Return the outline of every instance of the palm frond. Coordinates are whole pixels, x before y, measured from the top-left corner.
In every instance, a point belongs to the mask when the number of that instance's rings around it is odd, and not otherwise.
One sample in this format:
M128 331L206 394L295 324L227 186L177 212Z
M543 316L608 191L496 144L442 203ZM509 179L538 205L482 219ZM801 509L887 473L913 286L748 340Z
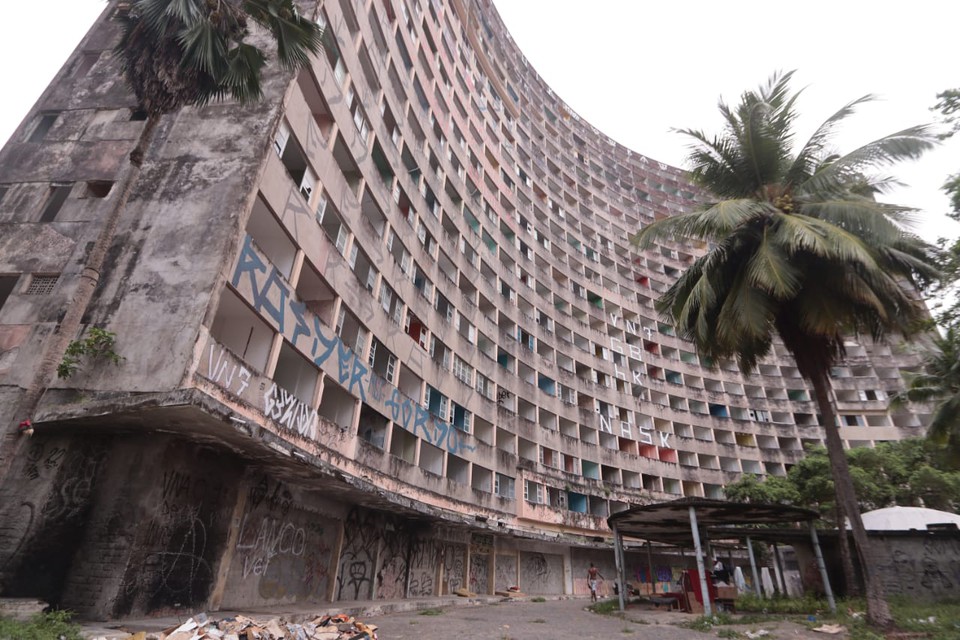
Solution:
M828 144L838 124L855 112L857 106L876 99L873 95L867 94L847 104L824 121L811 136L797 155L791 167L787 172L785 181L789 184L796 185L803 183L813 171L819 161L825 157Z
M299 68L309 63L309 53L319 53L322 47L323 33L317 23L302 16L292 0L245 0L243 7L246 13L256 22L270 31L277 43L277 57L281 64L288 68Z
M808 193L831 193L844 189L847 184L854 182L871 170L906 160L918 158L937 144L937 138L930 126L923 125L909 128L881 138L860 147L844 155L825 162L806 180L796 187Z
M749 199L727 200L709 205L704 209L676 215L658 220L646 226L630 239L640 248L649 248L655 240L668 238L675 239L702 239L711 240L725 236L752 219L773 211L768 204Z
M871 268L875 267L875 259L869 248L858 237L832 224L805 215L786 215L778 217L778 223L771 231L777 235L777 243L791 254L808 253L825 260L836 261L841 264L857 263Z
M947 398L936 407L929 426L928 437L938 444L945 444L951 441L955 441L960 431L960 392Z
M747 282L752 286L757 288L778 299L783 299L793 296L802 285L802 281L795 265L791 263L789 256L774 240L775 234L770 233L765 229L761 240L746 267Z

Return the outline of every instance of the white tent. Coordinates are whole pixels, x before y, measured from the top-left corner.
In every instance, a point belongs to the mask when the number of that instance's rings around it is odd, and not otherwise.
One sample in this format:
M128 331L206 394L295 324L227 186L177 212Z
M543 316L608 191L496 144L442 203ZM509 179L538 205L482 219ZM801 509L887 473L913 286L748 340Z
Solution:
M929 525L954 524L960 527L960 515L928 508L894 506L861 514L864 527L868 530L900 531L911 530L926 530Z

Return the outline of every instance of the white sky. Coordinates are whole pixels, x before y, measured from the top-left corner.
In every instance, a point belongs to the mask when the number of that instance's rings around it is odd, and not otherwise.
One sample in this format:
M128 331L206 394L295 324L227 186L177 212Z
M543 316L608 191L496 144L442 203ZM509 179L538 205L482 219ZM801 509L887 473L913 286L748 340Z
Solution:
M936 92L960 85L960 71L955 36L960 17L960 3L937 0L913 0L909 3L854 0L810 0L789 6L764 0L640 2L636 0L496 0L497 7L517 43L534 67L571 107L602 131L640 153L677 166L684 166L685 140L669 130L673 127L701 128L710 133L718 132L717 98L735 102L743 90L757 86L776 70L797 69L795 87L807 87L800 101L800 140L843 104L866 93L878 94L883 100L862 108L841 131L840 151L909 126L932 121ZM49 0L45 3L8 2L0 26L0 83L4 88L0 109L0 140L5 142L105 5L104 0ZM949 207L940 187L949 174L960 170L960 135L917 162L895 167L892 173L911 186L886 198L925 210L922 232L928 238L960 235L960 227L940 215Z

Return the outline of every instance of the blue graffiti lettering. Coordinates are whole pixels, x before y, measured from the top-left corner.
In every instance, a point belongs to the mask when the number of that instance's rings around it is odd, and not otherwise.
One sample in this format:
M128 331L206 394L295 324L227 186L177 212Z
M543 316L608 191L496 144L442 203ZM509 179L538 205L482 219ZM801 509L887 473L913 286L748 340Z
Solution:
M451 424L438 420L418 403L407 397L381 377L374 374L360 357L344 344L340 337L329 331L295 294L280 272L261 257L248 235L244 240L231 283L239 292L246 283L250 288L249 301L256 310L273 320L282 334L297 348L313 359L314 364L336 379L352 395L367 403L368 397L383 408L395 424L434 445L453 453L477 450L467 443L464 434ZM289 329L285 320L288 314L295 320ZM335 366L327 363L335 351L337 355Z

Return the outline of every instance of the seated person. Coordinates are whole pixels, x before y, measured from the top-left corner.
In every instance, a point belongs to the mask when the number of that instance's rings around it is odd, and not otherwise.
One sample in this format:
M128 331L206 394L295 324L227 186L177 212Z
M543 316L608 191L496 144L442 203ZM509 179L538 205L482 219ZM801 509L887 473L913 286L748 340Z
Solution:
M729 583L730 581L731 573L719 558L715 558L715 562L713 568L713 577L715 582Z

